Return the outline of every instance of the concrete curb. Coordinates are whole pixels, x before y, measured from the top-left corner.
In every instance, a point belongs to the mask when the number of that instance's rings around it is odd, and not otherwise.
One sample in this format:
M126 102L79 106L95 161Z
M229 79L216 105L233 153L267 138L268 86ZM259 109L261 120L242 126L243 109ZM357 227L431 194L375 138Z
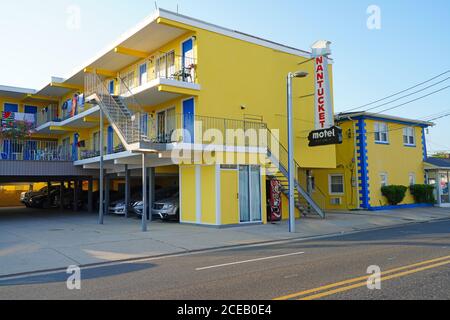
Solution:
M257 246L271 245L294 242L304 242L313 240L317 240L333 238L362 233L366 232L393 229L406 226L446 221L450 221L450 218L442 218L423 221L414 221L388 226L384 226L364 229L344 232L339 232L315 236L305 237L297 237L280 239L276 240L262 241L253 243L214 247L210 248L194 250L187 250L173 253L134 258L104 262L83 265L79 265L80 268L92 268L106 266L151 260L166 258L176 257L193 254L198 254L210 252L220 251ZM51 273L66 272L67 268L57 268L53 269L38 270L14 274L0 275L0 281L2 280L26 276Z

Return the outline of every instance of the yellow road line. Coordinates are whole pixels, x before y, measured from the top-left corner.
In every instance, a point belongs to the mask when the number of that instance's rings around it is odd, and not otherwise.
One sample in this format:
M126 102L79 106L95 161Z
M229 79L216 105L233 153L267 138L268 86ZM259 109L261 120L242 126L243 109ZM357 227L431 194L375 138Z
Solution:
M345 287L340 288L333 290L302 298L299 300L313 300L318 299L339 293L345 292L354 289L361 287L367 286L367 281L364 282ZM381 281L385 281L401 277L420 272L439 267L445 265L450 264L450 260L443 262L423 267L403 272L399 273L389 276L381 278Z
M304 291L299 292L284 296L274 299L275 300L285 300L292 299L309 294L330 289L352 283L357 282L369 279L370 275L363 276L347 280L319 287ZM382 276L390 274L408 269L425 265L445 260L450 258L450 256L446 256L444 257L438 258L417 263L397 268L386 271L382 273Z

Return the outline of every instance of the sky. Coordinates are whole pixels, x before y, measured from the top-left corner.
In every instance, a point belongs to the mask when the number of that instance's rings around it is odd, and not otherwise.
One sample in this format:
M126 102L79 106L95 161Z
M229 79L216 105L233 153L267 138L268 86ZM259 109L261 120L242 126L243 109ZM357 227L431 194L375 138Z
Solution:
M346 0L342 1L328 0L303 1L297 0L157 0L157 5L161 8L176 11L196 18L295 47L308 50L313 42L324 39L332 42L334 65L334 88L335 110L339 112L358 107L396 93L429 79L450 69L450 0L421 1L415 0ZM0 37L1 41L0 66L0 84L39 89L49 82L51 76L65 77L155 10L155 1L133 0L42 0L2 0L0 4ZM386 113L407 118L424 119L444 111L450 111L450 88ZM427 138L429 152L450 151L450 116L436 121L436 126L430 129ZM387 106L394 106L448 86L448 80L427 90ZM424 86L430 85L450 77L448 73ZM374 5L380 14L374 15L374 11L368 12ZM425 86L404 93L411 93Z

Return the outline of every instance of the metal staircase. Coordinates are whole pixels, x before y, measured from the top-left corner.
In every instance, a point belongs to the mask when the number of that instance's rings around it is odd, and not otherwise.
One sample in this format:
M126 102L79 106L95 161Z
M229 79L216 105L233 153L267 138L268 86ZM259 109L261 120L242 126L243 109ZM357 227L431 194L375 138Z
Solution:
M150 142L142 127L141 114L139 110L135 111L131 110L130 106L134 105L134 108L139 108L139 104L135 100L131 103L128 103L124 98L110 94L104 80L98 74L86 74L85 81L85 91L86 101L99 106L111 125L126 149L130 151L138 149L142 149L141 144ZM121 86L129 90L122 81ZM131 93L129 97L133 97Z
M270 179L279 181L281 185L283 194L289 198L288 164L288 151L278 140L268 128L268 144L267 148L268 152L268 157L270 161L266 169L266 174ZM300 183L301 169L297 162L294 163L295 177L295 204L303 216L307 216L309 214L315 214L319 216L323 219L325 218L325 213L318 203L305 189ZM316 198L325 199L325 196L316 185L315 190L317 194ZM278 145L274 147L273 142ZM305 184L306 182L306 175L305 177Z

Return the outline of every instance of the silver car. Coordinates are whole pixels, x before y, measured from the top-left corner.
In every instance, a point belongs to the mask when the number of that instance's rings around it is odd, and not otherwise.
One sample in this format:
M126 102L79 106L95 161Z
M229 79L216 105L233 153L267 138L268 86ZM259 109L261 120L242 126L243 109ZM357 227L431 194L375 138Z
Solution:
M155 202L152 207L152 217L155 219L160 219L165 221L174 220L179 221L179 194L175 194L175 195L169 198ZM142 216L143 209L143 205L142 201L134 203L133 209L136 214Z
M122 201L117 201L112 203L109 207L108 210L110 214L121 215L125 215L125 201L121 200Z

